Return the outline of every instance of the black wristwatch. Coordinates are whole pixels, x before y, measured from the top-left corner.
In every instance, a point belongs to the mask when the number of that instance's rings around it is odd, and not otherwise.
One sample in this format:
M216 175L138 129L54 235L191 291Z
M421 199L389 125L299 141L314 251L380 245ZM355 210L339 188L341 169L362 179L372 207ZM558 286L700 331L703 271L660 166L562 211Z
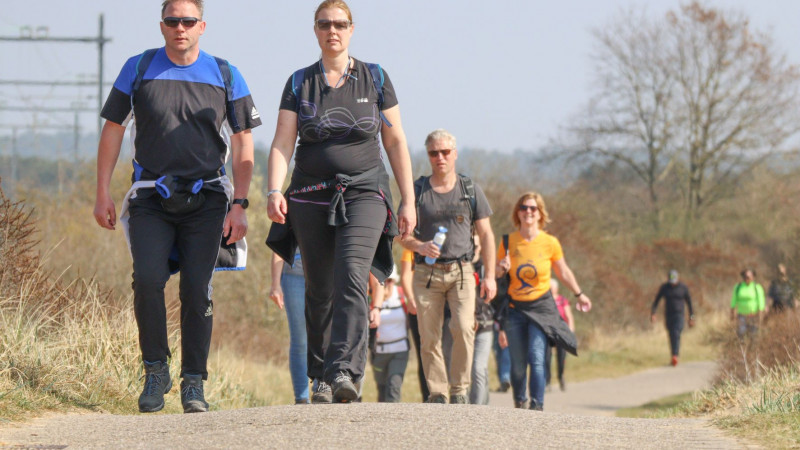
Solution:
M242 198L244 199L234 199L232 203L241 205L242 209L247 209L249 205L249 202L247 198Z

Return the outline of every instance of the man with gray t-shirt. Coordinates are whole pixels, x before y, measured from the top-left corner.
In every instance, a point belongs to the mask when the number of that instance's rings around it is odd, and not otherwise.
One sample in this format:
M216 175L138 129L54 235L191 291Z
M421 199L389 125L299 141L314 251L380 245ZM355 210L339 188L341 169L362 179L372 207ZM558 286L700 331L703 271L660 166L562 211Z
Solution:
M430 392L429 403L446 403L449 395L450 403L468 403L467 391L470 385L470 376L473 357L475 315L475 278L471 261L473 254L473 227L479 236L482 248L481 255L486 267L481 288L481 296L488 303L496 294L494 238L489 219L492 211L482 190L468 178L456 173L455 164L458 155L455 137L442 128L428 134L425 144L432 170L432 176L419 178L415 184L418 224L415 234L404 239L401 245L415 252L416 265L413 284L420 330L422 363ZM453 339L449 384L441 343L444 308L446 302L452 314L449 326ZM439 227L447 227L447 236L441 248L432 241ZM433 265L425 264L425 256L437 259Z

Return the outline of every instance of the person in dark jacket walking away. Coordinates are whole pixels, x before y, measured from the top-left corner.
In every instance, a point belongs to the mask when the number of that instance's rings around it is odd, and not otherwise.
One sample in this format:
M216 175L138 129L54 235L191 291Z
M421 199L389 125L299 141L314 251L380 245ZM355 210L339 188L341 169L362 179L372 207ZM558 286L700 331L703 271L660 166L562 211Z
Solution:
M768 292L768 296L772 301L772 311L778 313L790 308L793 309L796 303L795 294L795 290L787 275L785 264L778 264L778 278L774 279L770 284Z
M666 327L668 332L671 351L671 365L676 366L679 360L680 342L681 335L685 318L684 302L688 306L689 312L688 326L694 327L694 312L688 287L683 283L679 281L679 273L675 270L670 270L668 274L668 281L661 285L651 308L651 323L656 322L656 310L661 299L665 299L665 319Z

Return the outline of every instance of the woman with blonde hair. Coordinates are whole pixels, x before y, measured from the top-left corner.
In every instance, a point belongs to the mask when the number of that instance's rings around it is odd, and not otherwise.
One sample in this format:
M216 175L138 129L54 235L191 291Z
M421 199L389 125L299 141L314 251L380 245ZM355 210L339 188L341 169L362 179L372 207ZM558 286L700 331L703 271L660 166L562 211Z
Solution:
M515 406L520 408L526 405L526 378L528 366L532 366L529 386L531 398L530 409L542 411L544 402L545 376L545 352L549 350L548 341L573 354L578 350L575 336L559 314L550 289L551 270L577 298L577 309L585 312L591 310L591 300L583 293L565 259L559 240L545 231L545 227L550 221L544 200L538 192L527 192L518 199L512 213L512 221L518 230L508 235L508 249L501 243L497 255L497 276L510 275L507 315L502 322L501 345L507 343L512 358L511 380Z
M291 261L294 246L299 246L306 278L306 318L308 341L308 375L315 380L311 403L350 402L358 398L358 384L363 377L367 358L368 324L379 320L380 310L368 308L367 289L370 271L383 283L393 270L392 239L397 233L406 236L416 224L410 159L394 89L388 75L379 65L365 63L350 56L348 49L354 29L351 11L343 0L327 0L320 3L315 13L313 28L322 57L309 66L295 71L289 78L283 90L275 135L268 160L268 214L273 223L268 240L270 247L286 261ZM394 214L388 176L381 153L382 141L402 197L401 208ZM282 188L293 153L296 163L288 190L284 193Z

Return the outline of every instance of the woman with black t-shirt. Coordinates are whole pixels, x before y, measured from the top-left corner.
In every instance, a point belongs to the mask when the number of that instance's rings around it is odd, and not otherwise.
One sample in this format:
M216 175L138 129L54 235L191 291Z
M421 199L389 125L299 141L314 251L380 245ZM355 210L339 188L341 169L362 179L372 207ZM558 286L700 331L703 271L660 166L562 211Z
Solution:
M321 3L315 13L314 29L322 55L319 61L294 73L287 82L282 95L277 126L269 158L268 214L273 223L267 243L278 253L287 258L295 239L301 253L306 277L306 317L308 337L308 376L314 380L313 403L350 402L358 398L358 383L364 375L369 322L379 322L380 310L369 310L366 292L370 270L382 282L392 271L391 238L398 234L407 235L416 224L410 159L395 93L389 77L379 66L368 64L351 57L347 50L354 29L351 13L345 1L327 0ZM384 146L403 200L397 215L393 214L389 182L380 151L380 140ZM285 194L281 191L296 142L297 147L291 183Z

